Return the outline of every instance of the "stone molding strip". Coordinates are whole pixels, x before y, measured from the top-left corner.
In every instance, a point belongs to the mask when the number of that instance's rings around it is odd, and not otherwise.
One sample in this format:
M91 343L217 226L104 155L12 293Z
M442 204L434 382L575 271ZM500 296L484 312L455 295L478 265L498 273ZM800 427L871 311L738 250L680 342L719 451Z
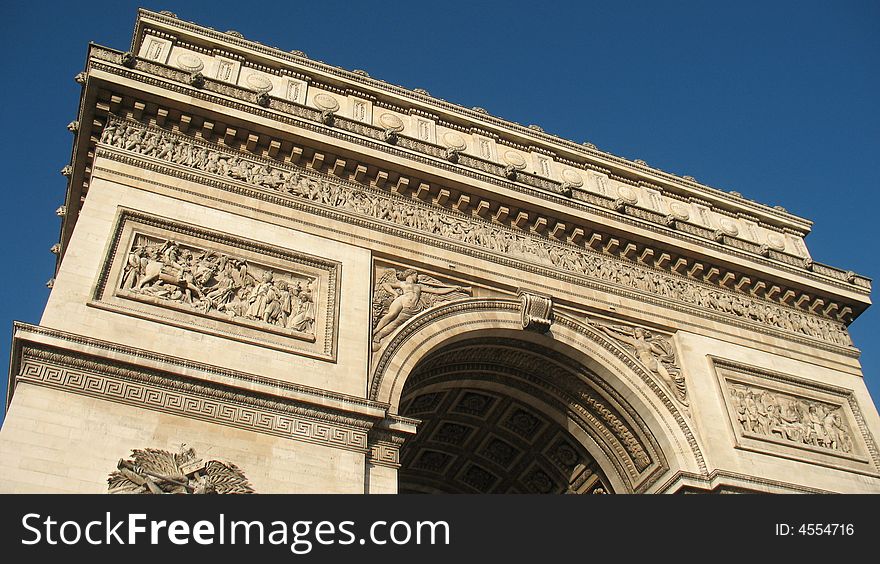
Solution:
M14 327L13 361L20 356L17 350L28 344L52 347L58 349L85 350L85 354L100 358L129 359L120 361L127 365L136 366L142 363L151 365L142 369L158 371L163 374L176 374L195 381L212 383L232 389L270 396L279 400L324 407L328 409L377 420L387 415L388 405L360 397L348 395L228 369L97 339L41 326L15 322ZM400 428L415 427L415 420L397 416L388 418L387 424L398 423ZM10 400L14 386L10 385L7 392ZM13 366L12 378L18 373Z
M721 493L772 493L829 494L836 493L826 490L806 487L795 484L762 478L723 470L715 470L709 473L700 474L684 471L678 471L654 491L658 493L687 493L685 489L692 488L705 490L705 493L714 493L714 490L719 489ZM722 491L726 487L733 491Z
M367 435L374 422L370 418L345 414L255 394L247 394L240 391L112 361L43 346L24 346L15 383L26 383L53 388L137 407L261 433L364 453L368 452Z

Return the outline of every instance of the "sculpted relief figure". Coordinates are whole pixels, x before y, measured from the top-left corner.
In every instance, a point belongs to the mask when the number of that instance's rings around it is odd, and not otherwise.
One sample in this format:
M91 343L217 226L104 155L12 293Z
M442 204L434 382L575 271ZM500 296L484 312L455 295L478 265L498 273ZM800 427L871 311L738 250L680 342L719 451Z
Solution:
M128 254L119 288L134 295L148 297L161 302L169 302L190 307L204 314L234 319L241 319L309 334L314 333L316 291L314 279L293 273L272 270L226 254L181 244L172 240L161 240L138 234Z
M669 339L641 327L634 327L597 323L592 323L614 339L623 344L628 349L633 352L642 364L654 373L660 376L669 389L681 403L687 405L687 391L685 381L677 364L674 348Z
M130 269L126 276L134 276L139 280L133 289L136 291L150 293L161 297L174 296L169 299L181 300L192 305L194 294L200 301L203 297L202 292L194 283L195 278L192 269L182 263L178 244L172 241L166 241L158 252L147 253L146 257L142 257L140 263L144 267L138 270Z
M132 451L132 460L119 460L116 471L112 472L108 479L108 494L248 494L255 492L242 471L236 465L213 460L205 462L197 457L195 450L182 444L179 453L173 453L163 450L149 448L142 450L136 449Z
M408 229L490 251L506 257L562 270L609 284L661 297L671 303L683 303L707 311L848 347L853 345L843 324L723 289L709 284L671 275L568 244L552 241L548 238L495 225L485 220L451 215L442 209L408 201L369 189L312 177L295 170L290 171L261 162L252 161L239 155L226 155L220 148L193 140L185 140L176 134L125 121L110 121L103 130L101 142L109 146L188 167L244 183L265 190L307 200L317 204L355 213Z
M389 269L380 276L373 298L373 350L379 350L381 341L408 320L420 312L437 304L471 296L471 287L449 286L434 278L426 275L420 275L414 268L400 271Z
M811 400L772 392L764 389L736 384L728 384L737 424L744 433L768 436L787 441L849 453L853 451L853 442L851 434L843 421L842 408Z

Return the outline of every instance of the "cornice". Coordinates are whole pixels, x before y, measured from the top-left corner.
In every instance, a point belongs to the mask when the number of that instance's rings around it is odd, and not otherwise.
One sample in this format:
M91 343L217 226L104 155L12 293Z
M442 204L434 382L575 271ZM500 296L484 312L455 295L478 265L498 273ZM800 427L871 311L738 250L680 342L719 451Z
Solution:
M394 144L383 141L381 128L334 115L331 125L321 123L324 119L317 110L272 97L267 107L261 107L252 91L206 78L200 90L188 85L190 75L178 69L154 62L137 60L133 65L135 71L118 67L120 53L96 47L94 62L90 66L138 81L146 81L158 87L187 94L194 98L226 105L276 121L361 145L402 158L457 173L513 191L523 193L548 202L626 223L736 257L737 261L743 259L867 295L870 291L870 280L854 274L772 250L759 249L756 244L718 233L713 233L695 224L677 220L646 209L627 205L611 198L585 192L578 193L574 199L558 193L556 182L518 172L518 182L511 182L497 176L503 173L499 166L469 155L461 155L456 163L449 163L443 156L442 147L403 136ZM146 77L143 73L164 75L165 80ZM860 307L856 305L854 314L858 315ZM227 97L243 101L237 104Z
M831 491L803 486L788 482L784 482L723 470L717 469L709 473L700 474L684 471L678 471L653 491L657 493L686 493L692 489L710 493L717 491L724 493L724 488L731 488L730 493L826 494L838 493Z
M302 405L320 406L325 409L358 417L381 420L389 407L385 404L364 398L311 387L171 356L47 327L14 321L13 334L13 351L25 346L49 346L59 349L74 350L90 356L112 358L132 367L139 366L157 373L172 374L194 381L203 381L208 384L239 390L245 393L255 393L282 401L289 401ZM413 425L411 421L401 420L404 426ZM13 352L14 360L18 353Z
M689 177L681 177L649 166L642 161L625 159L600 150L589 144L578 144L545 132L539 126L526 126L490 115L482 108L468 108L432 96L423 90L417 89L412 90L371 77L362 71L351 71L307 58L302 52L288 52L247 39L181 20L173 16L139 9L131 49L137 53L146 28L164 30L181 38L185 36L191 41L205 42L243 53L243 57L274 71L291 70L295 72L316 74L325 81L338 83L343 90L360 90L365 98L393 97L405 103L410 109L430 113L466 129L476 127L523 146L533 146L566 159L575 165L590 163L612 168L627 176L655 183L658 187L683 196L701 198L719 205L734 214L741 212L755 214L772 224L804 234L809 232L812 222L776 207L772 207L745 199L736 192L728 193L697 182ZM369 94L363 90L372 90L376 94Z
M407 437L415 432L418 420L388 414L388 405L362 398L276 380L173 357L41 326L15 322L7 399L7 408L11 402L17 384L22 383L50 388L153 411L157 411L264 434L362 453L374 463L394 467L399 463L399 448Z

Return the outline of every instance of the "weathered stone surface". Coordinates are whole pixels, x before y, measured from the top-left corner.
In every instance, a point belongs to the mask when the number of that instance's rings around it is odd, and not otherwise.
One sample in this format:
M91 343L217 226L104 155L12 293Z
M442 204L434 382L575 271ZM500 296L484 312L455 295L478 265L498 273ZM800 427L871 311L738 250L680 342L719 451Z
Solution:
M803 239L811 227L806 219L635 162L464 107L346 70L143 9L131 53L92 45L81 82L87 102L69 129L75 133L74 160L62 170L69 183L49 300L39 325L15 325L10 408L0 436L1 491L90 493L339 492L669 493L679 491L880 492L879 416L867 392L847 325L869 306L870 280L811 260Z

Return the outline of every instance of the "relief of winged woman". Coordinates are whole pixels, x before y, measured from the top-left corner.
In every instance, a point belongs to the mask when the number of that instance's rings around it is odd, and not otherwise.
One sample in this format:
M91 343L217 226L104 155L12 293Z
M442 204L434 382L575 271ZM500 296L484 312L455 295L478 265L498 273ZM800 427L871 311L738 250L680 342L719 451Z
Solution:
M441 301L448 301L468 297L471 293L471 287L449 286L427 275L420 275L414 268L401 271L388 270L380 279L374 297L374 311L373 350L379 350L382 340L415 315Z

